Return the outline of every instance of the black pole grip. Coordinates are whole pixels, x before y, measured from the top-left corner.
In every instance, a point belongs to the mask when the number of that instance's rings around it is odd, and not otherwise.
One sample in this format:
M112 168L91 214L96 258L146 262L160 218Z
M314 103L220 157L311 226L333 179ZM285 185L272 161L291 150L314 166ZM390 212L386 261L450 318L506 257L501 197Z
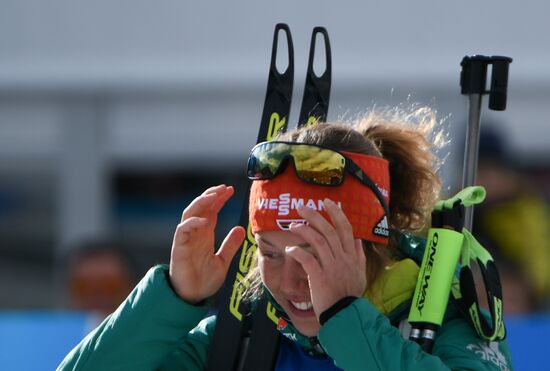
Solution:
M508 77L509 65L512 61L510 57L494 56L492 58L492 74L489 101L489 109L501 111L506 110L507 95Z
M486 93L485 87L486 83L487 67L489 57L477 55L472 56L465 56L461 63L462 68L461 75L461 94L465 95L474 94L482 94Z
M509 65L512 61L512 58L501 56L490 56L474 55L464 57L461 63L462 69L460 78L461 94L466 95L472 95L476 94L480 95L489 94L489 108L493 110L497 110L501 111L506 109L508 78ZM487 69L488 65L492 65L492 69L491 82L489 90L486 89L487 73Z

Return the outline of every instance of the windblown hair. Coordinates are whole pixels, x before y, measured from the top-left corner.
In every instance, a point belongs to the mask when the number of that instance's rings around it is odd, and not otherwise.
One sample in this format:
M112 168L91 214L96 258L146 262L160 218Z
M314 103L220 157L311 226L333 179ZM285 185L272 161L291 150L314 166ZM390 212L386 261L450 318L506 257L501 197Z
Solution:
M435 132L437 121L435 112L430 107L419 107L406 111L400 108L391 108L374 111L352 122L344 122L324 123L299 129L281 135L276 139L295 142L319 145L336 150L360 153L384 158L389 161L390 183L390 210L389 223L392 230L400 232L417 233L424 227L439 196L441 181L436 173L441 163L435 152L445 144L445 134L442 130ZM397 249L395 238L391 238L388 246L379 246L367 241L363 242L367 260L367 290L371 287L384 267L394 260L400 259L401 255ZM251 286L249 291L255 292L261 285L258 272L250 272Z

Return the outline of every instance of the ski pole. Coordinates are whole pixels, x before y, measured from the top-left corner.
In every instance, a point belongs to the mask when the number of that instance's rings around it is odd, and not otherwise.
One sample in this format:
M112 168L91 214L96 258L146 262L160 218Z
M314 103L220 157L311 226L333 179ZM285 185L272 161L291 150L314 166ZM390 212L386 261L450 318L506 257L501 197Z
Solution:
M482 105L482 98L484 94L489 94L489 109L503 111L506 107L507 95L508 75L509 65L512 61L510 57L496 56L489 57L478 55L472 56L465 56L461 63L462 69L460 81L461 89L461 94L469 96L469 106L468 121L466 133L462 188L475 185L478 163L480 127L480 121ZM465 228L472 231L473 219L473 207L470 207L465 210ZM492 76L490 89L486 91L487 68L489 64L492 64Z
M508 73L508 69L511 58L501 57L471 56L463 58L461 63L462 69L460 82L462 94L469 95L469 112L465 148L465 154L463 174L463 190L453 198L451 204L447 201L439 202L432 215L432 226L430 230L417 284L409 316L412 329L409 339L420 344L424 351L431 352L437 330L441 325L447 305L452 283L463 245L464 238L462 232L463 227L471 231L473 219L473 205L481 201L472 187L475 183L478 159L482 94L490 93L489 108L496 110L504 110L506 106ZM491 89L486 92L487 67L489 63L493 65L491 84ZM491 312L495 312L495 308L491 307ZM468 266L469 261L463 263Z
M452 291L453 297L458 304L459 310L464 313L474 327L481 338L490 341L504 338L506 333L502 317L502 293L498 271L491 256L475 239L472 234L474 210L473 205L465 209L465 221L463 234L465 238L460 261L461 267L458 282L460 286ZM461 94L469 96L469 110L465 149L462 188L475 185L478 162L480 127L480 120L482 105L482 98L483 94L489 94L489 109L499 111L506 110L509 65L513 59L503 56L494 56L490 57L478 55L469 57L465 56L461 63L462 69L460 82L461 88ZM491 325L481 313L473 275L470 266L471 261L477 262L485 284L485 289L491 317ZM486 91L487 75L487 68L491 64L492 70L490 88Z

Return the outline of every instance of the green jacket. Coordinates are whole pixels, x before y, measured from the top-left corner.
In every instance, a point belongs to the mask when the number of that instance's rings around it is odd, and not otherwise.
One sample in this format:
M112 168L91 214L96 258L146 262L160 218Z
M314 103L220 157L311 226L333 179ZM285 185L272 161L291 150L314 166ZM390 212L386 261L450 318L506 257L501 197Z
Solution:
M119 308L88 335L66 356L57 370L204 370L209 345L213 333L215 316L206 317L209 307L188 305L174 293L167 280L166 266L157 266L150 270ZM458 316L448 315L436 338L432 354L424 353L416 343L404 339L399 330L390 324L389 318L406 317L406 310L402 304L386 317L366 299L360 298L325 322L318 335L321 345L337 366L345 370L507 370L512 368L506 342L490 343L482 341L464 319Z

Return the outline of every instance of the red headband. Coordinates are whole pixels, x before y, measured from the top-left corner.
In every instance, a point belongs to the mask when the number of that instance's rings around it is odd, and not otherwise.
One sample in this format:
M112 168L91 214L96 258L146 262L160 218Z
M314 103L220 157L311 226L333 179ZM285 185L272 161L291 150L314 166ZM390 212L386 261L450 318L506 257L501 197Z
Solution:
M384 214L384 210L373 191L352 175L348 173L344 182L341 186L336 187L316 185L305 182L297 178L293 166L289 163L284 171L273 179L267 180L254 180L251 188L249 204L249 216L253 233L266 230L286 230L291 222L304 222L296 210L301 204L320 211L330 222L330 218L324 209L323 199L328 198L338 204L342 209L352 225L354 237L382 244L388 244L389 231L388 220ZM347 156L352 159L377 186L388 204L390 184L388 162L381 158L360 154L341 151Z

